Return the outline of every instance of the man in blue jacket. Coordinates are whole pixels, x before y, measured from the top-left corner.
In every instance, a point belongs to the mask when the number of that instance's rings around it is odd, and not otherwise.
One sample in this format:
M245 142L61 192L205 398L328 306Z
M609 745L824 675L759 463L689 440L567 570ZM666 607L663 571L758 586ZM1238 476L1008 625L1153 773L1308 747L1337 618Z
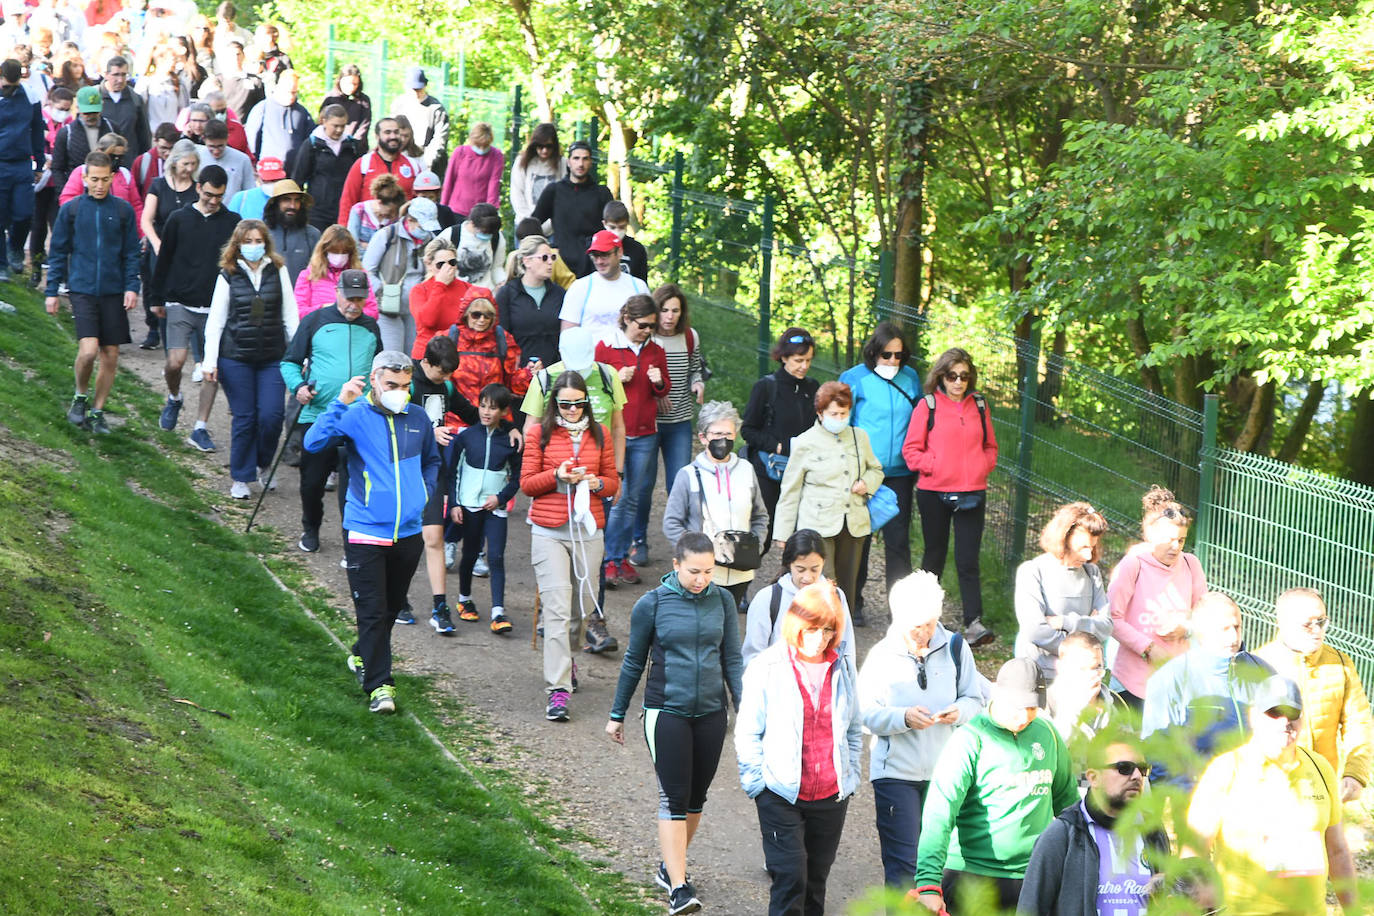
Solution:
M8 281L10 274L22 272L24 243L27 237L34 207L34 182L45 161L44 144L44 124L39 103L22 84L23 71L19 60L7 59L0 65L0 242L8 235L7 259L0 260L0 282Z
M374 357L370 374L371 392L363 398L367 381L361 375L351 378L305 436L304 448L313 452L342 445L349 472L344 517L348 579L354 600L358 635L347 662L368 696L372 713L395 712L395 688L391 670L391 633L424 549L421 531L423 510L437 483L440 460L429 417L421 407L410 403L412 364L407 354L385 350Z
M58 314L58 288L67 283L79 346L74 366L75 395L66 418L75 425L101 435L111 432L102 412L116 374L120 345L131 341L127 312L136 308L140 286L139 273L140 250L133 208L125 201L110 194L114 164L108 154L98 151L87 154L84 176L85 193L60 207L51 236L45 306L50 315ZM88 385L98 355L100 363L93 402L88 403Z

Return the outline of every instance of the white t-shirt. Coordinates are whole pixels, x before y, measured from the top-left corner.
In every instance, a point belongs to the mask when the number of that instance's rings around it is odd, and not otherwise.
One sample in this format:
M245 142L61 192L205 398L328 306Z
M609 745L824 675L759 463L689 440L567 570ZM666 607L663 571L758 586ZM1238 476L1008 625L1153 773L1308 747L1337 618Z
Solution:
M576 280L567 290L559 317L588 329L595 340L610 339L619 328L619 317L621 308L629 297L636 294L649 294L648 284L623 271L616 281L608 281L595 272Z

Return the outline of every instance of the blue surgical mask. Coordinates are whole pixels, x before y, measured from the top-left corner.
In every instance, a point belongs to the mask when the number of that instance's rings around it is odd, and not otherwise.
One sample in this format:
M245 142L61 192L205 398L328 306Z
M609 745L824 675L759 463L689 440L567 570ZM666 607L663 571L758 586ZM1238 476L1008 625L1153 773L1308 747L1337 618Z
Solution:
M491 152L492 147L490 146L483 148L479 148L475 146L470 147L478 156L484 156Z
M820 423L826 431L832 434L837 435L849 425L848 418L840 419L829 417L821 417Z
M240 254L243 259L251 263L259 261L264 257L266 248L265 244L243 244L240 248Z
M492 240L493 236L491 233L475 232L475 236L479 241L488 242Z

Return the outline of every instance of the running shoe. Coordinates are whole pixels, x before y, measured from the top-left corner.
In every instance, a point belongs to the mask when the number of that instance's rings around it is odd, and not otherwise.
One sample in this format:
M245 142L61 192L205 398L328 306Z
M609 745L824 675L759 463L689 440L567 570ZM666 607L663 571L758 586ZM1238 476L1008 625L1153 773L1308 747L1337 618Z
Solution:
M452 570L458 561L459 544L456 542L446 542L444 545L444 559L445 569Z
M604 618L601 614L597 613L588 617L585 635L586 641L585 651L595 654L615 651L618 647L618 641L613 637L609 635Z
M395 689L393 685L382 685L372 691L370 698L369 711L376 713L390 714L396 712Z
M270 468L259 467L258 470L258 481L263 488L270 491L274 491L278 489L278 484L274 473L272 473Z
M194 383L199 383L203 382L203 369L201 363L195 363L191 377L191 381Z
M212 452L216 451L216 447L209 434L207 428L201 427L194 429L186 441L194 447L203 452Z
M414 625L416 622L412 607L408 601L407 601L397 615L395 621L397 624L410 625Z
M105 419L103 410L91 410L88 416L86 428L96 435L106 435L110 434L111 430Z
M330 473L326 480L325 486L325 490L329 492L337 490L338 476L337 470Z
M175 400L169 396L166 401L160 414L159 423L160 427L165 430L171 430L176 427L182 407L183 401L179 399Z
M549 721L564 722L569 720L568 702L569 696L568 690L556 689L550 692L545 718Z
M360 686L364 683L364 675L363 660L360 656L354 655L349 655L347 659L347 665L349 669L354 675Z
M247 483L239 481L233 481L231 485L230 493L231 499L242 500L248 500L251 496L251 489Z
M661 887L667 892L671 893L672 887L664 862L660 861L657 871L654 877L655 883Z
M157 349L161 344L161 338L158 328L150 328L146 336L139 346L143 350L150 350Z
M450 616L448 606L445 604L434 610L431 615L430 624L439 635L449 635L453 633L455 628Z
M471 599L458 601L459 613L459 619L466 622L473 622L480 619L480 615L475 604Z
M619 579L621 583L629 585L636 585L641 583L642 579L633 566L626 560L621 560L618 565L619 567Z
M608 560L604 564L603 571L606 588L614 588L621 584L619 565L615 560Z
M973 648L979 647L992 642L996 639L996 634L984 626L980 618L976 618L965 627L964 637L969 646Z
M80 427L84 427L87 419L89 406L88 397L85 395L75 395L66 414L66 418L70 424Z
M491 619L490 628L493 633L504 636L511 633L513 626L511 621L504 614L498 614Z
M636 567L644 567L650 564L649 552L646 541L637 541L633 543L627 558L628 562Z
M485 578L489 577L490 571L486 556L486 551L480 553L475 562L472 574L476 577Z
M689 883L684 883L671 890L669 898L669 916L679 916L679 914L688 914L697 912L701 910L702 904L696 896L695 891Z
M298 544L299 549L304 552L317 552L320 548L320 542L318 529L305 529L300 538Z

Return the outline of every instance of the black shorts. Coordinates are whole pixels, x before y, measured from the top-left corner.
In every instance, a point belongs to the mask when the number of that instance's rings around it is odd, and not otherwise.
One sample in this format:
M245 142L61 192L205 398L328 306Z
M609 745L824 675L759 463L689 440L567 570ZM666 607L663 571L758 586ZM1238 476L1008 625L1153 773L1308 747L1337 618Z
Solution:
M436 486L435 491L431 493L422 513L422 526L444 525L446 520L446 493L443 486ZM446 479L441 470L440 480Z
M129 321L123 302L123 294L97 296L71 292L69 298L71 303L77 339L97 338L100 346L117 346L131 342Z

